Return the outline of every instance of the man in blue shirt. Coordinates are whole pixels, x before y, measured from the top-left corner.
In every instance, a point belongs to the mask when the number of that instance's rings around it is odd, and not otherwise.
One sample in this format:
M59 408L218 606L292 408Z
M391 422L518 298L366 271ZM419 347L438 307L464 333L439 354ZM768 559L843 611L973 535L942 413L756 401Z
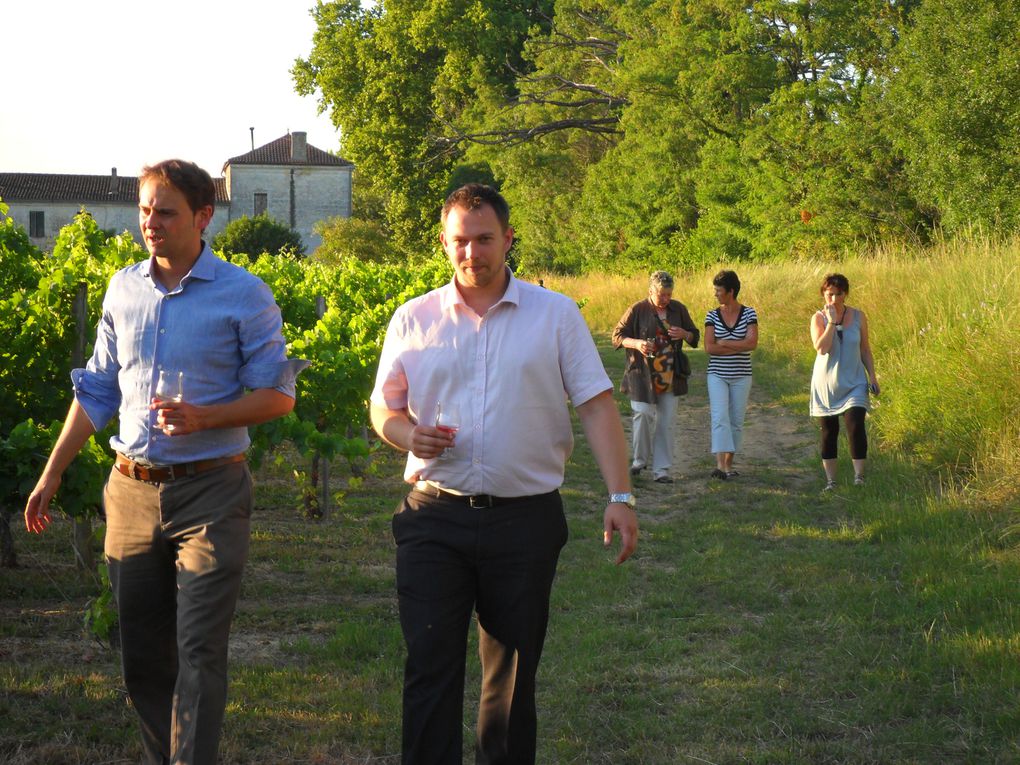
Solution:
M150 258L115 273L105 297L94 352L86 368L72 371L75 397L59 438L25 509L26 527L37 534L51 523L48 508L66 469L90 436L119 414L119 431L110 441L118 457L103 494L107 523L105 550L118 607L125 683L140 719L146 764L202 765L215 763L226 702L228 636L249 543L252 485L244 454L250 443L247 427L285 415L294 407L295 377L308 362L287 359L280 312L269 288L255 276L216 257L202 238L214 211L215 189L210 175L193 163L168 160L143 170L139 182L139 224ZM155 395L160 370L184 382L179 398Z

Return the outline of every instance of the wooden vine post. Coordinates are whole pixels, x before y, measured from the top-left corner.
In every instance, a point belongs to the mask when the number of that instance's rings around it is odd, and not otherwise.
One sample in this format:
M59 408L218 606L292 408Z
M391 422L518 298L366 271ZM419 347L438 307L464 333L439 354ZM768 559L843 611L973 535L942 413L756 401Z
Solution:
M311 482L310 492L306 496L306 515L311 518L324 518L328 515L330 497L329 482L329 475L330 467L329 460L321 454L317 453L312 457ZM318 296L316 300L316 314L318 319L322 318L326 311L326 302L324 297ZM316 498L316 490L318 490L318 495Z
M87 342L87 284L83 282L79 284L74 300L73 309L76 326L76 337L71 360L73 368L85 367L85 350ZM78 568L92 572L96 567L91 545L92 529L90 519L86 516L80 518L72 517L72 543Z

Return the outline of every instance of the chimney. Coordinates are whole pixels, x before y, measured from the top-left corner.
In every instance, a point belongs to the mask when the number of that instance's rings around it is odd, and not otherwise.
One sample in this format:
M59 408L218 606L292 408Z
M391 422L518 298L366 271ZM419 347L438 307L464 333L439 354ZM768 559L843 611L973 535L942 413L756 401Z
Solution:
M291 160L294 162L307 162L307 133L295 131L291 135Z
M111 170L111 174L109 190L109 195L114 195L118 193L119 189L119 178L117 175L117 170L114 166Z

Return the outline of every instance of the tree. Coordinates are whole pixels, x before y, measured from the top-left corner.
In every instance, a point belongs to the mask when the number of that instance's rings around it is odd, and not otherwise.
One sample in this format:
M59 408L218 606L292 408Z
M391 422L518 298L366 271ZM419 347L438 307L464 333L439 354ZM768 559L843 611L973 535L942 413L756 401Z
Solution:
M557 0L554 18L547 31L536 30L524 48L524 66L518 71L513 97L492 105L473 133L463 133L448 140L466 148L467 157L490 165L511 207L518 240L514 251L524 270L580 270L591 256L578 237L587 233L589 223L579 211L588 174L620 139L619 119L627 98L615 90L620 42L626 38L613 5L585 0Z
M552 0L438 0L424 5L416 0L395 0L364 6L358 0L321 1L312 12L317 26L310 55L297 61L292 71L299 92L306 95L321 91L321 106L328 110L341 135L341 151L356 164L366 184L385 198L386 223L398 247L411 255L430 249L440 201L451 171L463 152L437 150L437 139L449 133L449 125L472 126L492 103L508 96L514 85L514 72L523 69L521 49L532 28L547 24Z
M680 268L740 258L828 257L858 243L894 239L926 241L935 227L958 231L968 223L1020 225L1020 205L1014 192L1020 176L1020 55L1015 40L1020 0L974 8L962 0L937 5L914 0L547 0L542 1L440 0L424 5L394 0L364 8L356 0L319 4L315 50L294 72L303 93L319 87L370 187L384 199L385 225L398 249L422 252L430 247L439 200L456 177L490 178L511 203L521 266L533 270Z
M891 139L903 153L912 190L948 233L958 232L973 224L1014 229L1020 225L1020 105L1020 47L1016 31L1020 28L1020 2L972 3L965 0L946 0L921 4L914 27L908 31L896 61L898 69L890 81L887 99L895 119L891 121Z
M246 254L252 261L262 254L297 256L304 253L304 247L300 235L288 226L271 218L266 213L255 217L243 216L228 223L224 230L214 237L211 245L213 249L227 256Z

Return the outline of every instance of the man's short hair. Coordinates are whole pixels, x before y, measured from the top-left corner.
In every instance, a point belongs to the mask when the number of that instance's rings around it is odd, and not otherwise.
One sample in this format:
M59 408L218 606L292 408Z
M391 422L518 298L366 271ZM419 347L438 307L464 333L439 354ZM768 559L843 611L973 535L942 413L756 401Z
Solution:
M215 185L210 175L195 163L177 159L169 159L150 166L146 166L142 169L139 179L139 185L151 180L174 187L184 195L193 213L206 206L215 209Z
M722 288L726 291L732 292L735 299L738 296L741 286L740 280L735 272L731 270L720 270L713 279L713 284Z
M479 183L468 183L453 191L447 198L442 209L441 222L445 225L450 210L456 207L471 211L487 204L493 209L504 232L509 228L510 211L508 203L498 191L487 185Z
M674 286L674 281L672 276L666 271L660 270L652 273L649 282L649 291L658 292L662 290L672 290Z

